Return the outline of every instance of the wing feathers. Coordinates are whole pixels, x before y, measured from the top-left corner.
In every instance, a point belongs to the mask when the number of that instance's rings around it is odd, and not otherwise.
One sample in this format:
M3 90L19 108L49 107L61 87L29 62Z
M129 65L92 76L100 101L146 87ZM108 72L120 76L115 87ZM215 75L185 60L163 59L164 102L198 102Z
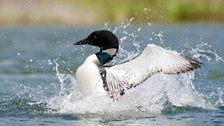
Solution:
M182 54L180 54L174 51L167 50L161 47L151 44L149 44L141 54L134 58L134 59L127 62L110 67L106 67L107 74L106 79L108 86L110 95L115 99L117 99L120 95L124 94L124 91L133 87L135 87L143 82L147 79L153 74L159 72L161 72L167 74L178 74L182 73L201 67L200 65L203 64L198 61L186 56Z

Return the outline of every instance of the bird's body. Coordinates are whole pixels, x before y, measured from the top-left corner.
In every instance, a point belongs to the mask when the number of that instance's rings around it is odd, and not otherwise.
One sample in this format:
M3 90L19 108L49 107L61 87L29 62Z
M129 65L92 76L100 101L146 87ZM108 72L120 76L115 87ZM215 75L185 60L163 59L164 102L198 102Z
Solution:
M116 37L112 32L103 30L101 31L97 31L89 35L86 39L80 41L75 45L88 44L100 47L100 51L98 53L90 55L81 66L77 69L76 76L77 82L81 93L86 96L93 95L104 95L108 94L114 99L118 99L121 95L125 94L126 90L135 87L140 84L146 80L151 76L156 73L161 72L167 74L177 74L186 72L194 69L200 67L201 63L191 58L173 51L164 49L164 48L152 44L148 44L142 53L133 59L123 63L108 67L103 66L108 62L111 61L116 54L118 50L118 41Z
M100 67L100 64L95 54L91 55L90 55L81 66L80 65L76 72L76 76L78 84L79 89L82 94L86 96L93 95L107 94L106 93L106 92L103 88L103 82L100 75L99 71Z

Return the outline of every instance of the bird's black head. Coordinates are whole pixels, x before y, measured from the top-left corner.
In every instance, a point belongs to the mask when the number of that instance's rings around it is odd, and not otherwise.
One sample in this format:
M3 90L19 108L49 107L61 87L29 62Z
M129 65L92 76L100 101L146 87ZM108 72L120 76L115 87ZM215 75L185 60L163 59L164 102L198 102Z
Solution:
M73 44L76 45L82 45L87 44L99 47L101 49L99 50L104 50L113 48L118 49L119 45L119 43L117 37L110 31L105 30L101 30L99 31L95 31L91 33L88 37Z
M118 53L119 43L117 37L110 31L105 30L101 30L99 31L95 31L91 33L88 37L73 44L76 45L82 45L87 44L99 47L100 49L100 51L96 53L95 53L101 65L103 65L107 63L113 59L114 56L115 58L117 51Z

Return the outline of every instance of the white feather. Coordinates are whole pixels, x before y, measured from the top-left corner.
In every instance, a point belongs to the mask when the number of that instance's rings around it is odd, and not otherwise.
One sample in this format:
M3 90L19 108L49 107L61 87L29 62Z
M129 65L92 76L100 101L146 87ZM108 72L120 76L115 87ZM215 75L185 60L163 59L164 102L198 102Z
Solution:
M140 84L148 78L153 74L158 72L162 72L166 74L184 73L184 72L192 70L194 68L200 67L201 63L186 56L180 54L174 51L164 49L164 48L151 44L149 44L141 54L132 60L128 62L127 62L110 67L107 67L106 70L107 74L106 79L109 90L110 95L115 99L116 99L120 96L119 95L123 94L125 90L136 86ZM119 87L117 88L115 90L115 87Z
M103 88L103 84L99 71L99 64L100 64L95 54L94 54L90 56L89 56L81 66L77 69L76 74L76 78L80 92L84 95L86 96L93 95L97 95L106 94L106 92Z

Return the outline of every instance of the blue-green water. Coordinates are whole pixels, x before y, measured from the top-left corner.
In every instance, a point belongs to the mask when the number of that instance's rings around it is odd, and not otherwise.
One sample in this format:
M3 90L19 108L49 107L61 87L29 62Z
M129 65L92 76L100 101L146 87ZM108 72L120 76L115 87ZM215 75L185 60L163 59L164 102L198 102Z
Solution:
M0 27L0 125L83 125L162 125L171 126L175 125L182 126L203 125L219 126L224 125L224 64L223 60L224 54L224 25L201 25L197 24L181 25L155 25L151 26L145 25L129 25L128 23L117 26L112 26L108 25L96 27L77 27L55 26L4 27ZM130 91L117 102L110 101L111 99L103 97L93 97L83 98L78 91L75 79L75 73L76 69L85 59L89 55L96 52L99 49L88 46L74 46L73 42L87 36L91 31L99 29L109 29L115 32L120 40L120 50L118 56L112 63L118 63L134 56L143 50L148 43L153 43L168 49L172 49L186 54L203 62L202 68L198 69L193 72L180 75L169 75L157 74L153 76L143 84Z

